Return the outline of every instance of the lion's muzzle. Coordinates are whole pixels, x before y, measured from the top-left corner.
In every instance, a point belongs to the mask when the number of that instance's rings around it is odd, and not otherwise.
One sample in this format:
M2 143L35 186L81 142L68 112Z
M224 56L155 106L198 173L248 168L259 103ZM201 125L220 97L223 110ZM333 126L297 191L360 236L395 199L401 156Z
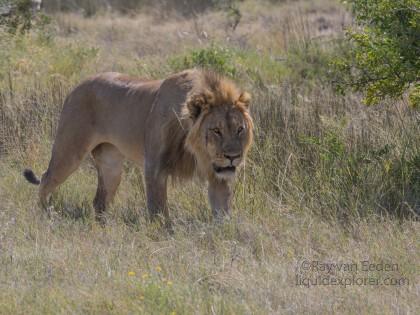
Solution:
M224 154L224 158L220 161L215 161L212 166L215 173L218 177L227 178L233 178L236 173L236 171L242 160L242 154Z

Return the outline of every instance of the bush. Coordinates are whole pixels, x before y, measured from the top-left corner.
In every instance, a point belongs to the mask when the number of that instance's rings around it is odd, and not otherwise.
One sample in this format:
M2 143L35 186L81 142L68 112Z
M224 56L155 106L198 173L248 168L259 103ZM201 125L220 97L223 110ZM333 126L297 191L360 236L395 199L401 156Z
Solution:
M234 55L232 51L227 48L222 47L214 45L209 46L211 47L206 48L193 50L188 54L184 56L180 56L173 58L169 61L170 66L176 71L182 70L195 67L207 68L232 77L236 74L236 68L234 62Z
M6 27L9 32L14 33L18 31L22 33L26 32L31 28L33 15L32 12L32 4L31 0L15 0L11 1L0 1L0 7L4 8L4 16L0 19L0 24Z
M339 83L339 89L343 89L344 85L349 85L357 91L362 91L366 92L365 103L369 105L377 103L387 97L399 98L408 90L411 106L419 106L420 102L420 58L420 43L419 39L420 29L420 2L416 0L351 0L350 4L359 27L348 29L347 38L353 45L347 56L335 62L338 70L347 74Z
M22 34L27 33L30 29L34 29L48 33L47 32L46 27L50 24L51 20L47 15L37 12L34 8L34 2L31 0L0 0L0 32L2 28L3 29L12 34L16 34L18 33Z

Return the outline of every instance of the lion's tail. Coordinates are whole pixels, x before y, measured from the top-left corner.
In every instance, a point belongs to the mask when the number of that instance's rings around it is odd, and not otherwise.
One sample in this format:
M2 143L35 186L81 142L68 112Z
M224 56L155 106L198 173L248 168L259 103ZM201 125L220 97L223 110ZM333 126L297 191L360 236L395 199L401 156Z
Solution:
M33 171L29 169L25 169L23 173L23 175L26 179L29 182L35 185L39 185L40 183L40 181L36 176Z

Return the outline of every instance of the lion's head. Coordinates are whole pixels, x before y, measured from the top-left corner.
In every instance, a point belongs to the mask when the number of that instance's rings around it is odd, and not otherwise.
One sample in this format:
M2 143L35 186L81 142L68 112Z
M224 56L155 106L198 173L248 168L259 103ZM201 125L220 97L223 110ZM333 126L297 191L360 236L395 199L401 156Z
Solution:
M192 125L186 138L186 147L195 157L199 170L208 176L223 179L232 179L243 162L253 138L253 123L249 113L250 95L246 92L240 92L231 81L212 73L204 73L199 88L192 91L186 103L186 113L192 121Z

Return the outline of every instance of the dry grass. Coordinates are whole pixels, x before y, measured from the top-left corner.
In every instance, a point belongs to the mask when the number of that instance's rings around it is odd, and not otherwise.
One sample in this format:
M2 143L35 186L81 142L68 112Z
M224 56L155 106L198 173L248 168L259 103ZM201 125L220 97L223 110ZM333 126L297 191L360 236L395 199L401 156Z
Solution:
M224 12L210 12L189 20L173 17L162 22L157 14L141 14L130 17L112 13L86 18L73 14L56 14L52 29L15 37L0 33L0 314L55 314L59 313L126 314L141 313L164 314L292 314L296 313L333 314L416 314L420 311L419 284L420 238L418 222L413 218L419 210L419 114L408 109L404 101L368 108L360 103L360 95L337 96L327 82L328 60L342 49L339 43L343 25L350 23L350 16L335 1L280 1L280 5L253 1L241 3L242 20L234 32ZM232 220L219 225L212 223L206 199L206 185L195 182L183 186L173 185L169 192L171 215L174 221L174 234L170 235L145 221L145 197L141 171L128 163L106 227L101 229L93 220L91 203L96 187L96 172L89 160L64 184L53 198L54 216L47 219L36 204L36 189L23 180L21 172L24 167L33 167L39 175L47 166L58 116L66 93L84 77L100 71L117 70L149 78L163 77L186 66L198 64L216 66L230 75L234 64L234 78L253 93L256 140L245 169L237 183ZM378 279L381 283L387 279L400 280L399 285L317 285L309 288L296 284L296 275ZM358 263L359 271L302 271L303 261L333 263ZM361 271L363 259L375 264L398 264L389 271Z

